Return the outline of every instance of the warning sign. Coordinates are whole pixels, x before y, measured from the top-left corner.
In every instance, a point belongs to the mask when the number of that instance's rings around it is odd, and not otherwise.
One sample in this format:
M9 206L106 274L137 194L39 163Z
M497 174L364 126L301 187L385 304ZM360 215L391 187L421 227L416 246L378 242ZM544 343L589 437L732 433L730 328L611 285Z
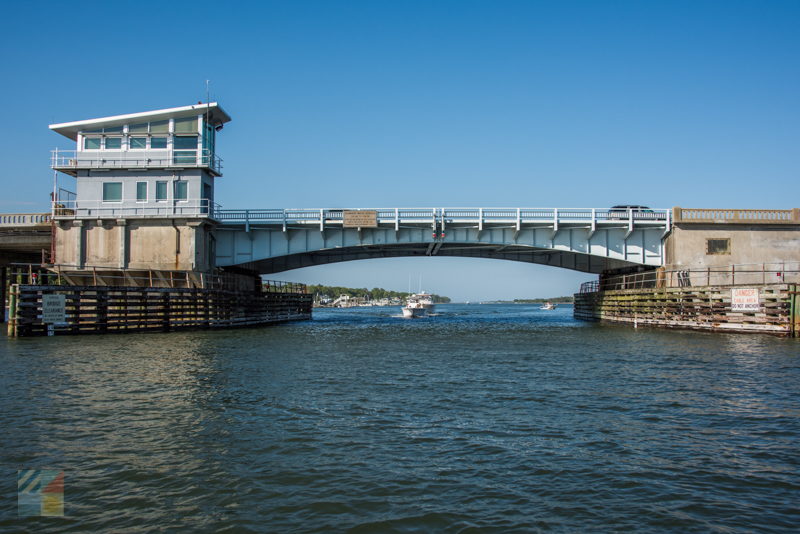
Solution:
M759 292L758 288L733 288L731 291L731 311L758 311L760 307Z
M51 295L42 295L42 322L46 324L62 323L66 322L65 301L65 295L61 294L55 294Z
M373 210L343 210L343 228L378 228L377 215L377 211Z

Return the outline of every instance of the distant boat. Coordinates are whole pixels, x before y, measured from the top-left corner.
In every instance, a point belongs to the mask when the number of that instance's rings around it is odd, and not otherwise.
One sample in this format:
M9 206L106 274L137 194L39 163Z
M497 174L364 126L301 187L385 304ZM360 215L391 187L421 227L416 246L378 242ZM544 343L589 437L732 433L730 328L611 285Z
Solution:
M540 310L554 310L557 308L557 304L548 301L546 303L539 307Z

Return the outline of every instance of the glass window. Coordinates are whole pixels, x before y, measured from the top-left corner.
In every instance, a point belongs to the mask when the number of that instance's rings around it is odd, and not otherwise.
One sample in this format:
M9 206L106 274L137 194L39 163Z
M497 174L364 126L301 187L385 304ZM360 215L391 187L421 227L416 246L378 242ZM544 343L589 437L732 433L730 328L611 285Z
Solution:
M92 150L96 150L100 149L101 138L97 137L95 138L84 138L84 149Z
M121 149L121 137L106 137L105 140L105 149L110 150Z
M148 131L148 123L144 123L140 124L135 124L129 125L128 130L129 133L147 133Z
M185 118L175 119L175 126L174 133L178 134L183 133L198 133L198 121L197 117L189 117Z
M104 182L103 185L103 202L121 202L122 198L122 182Z
M137 182L137 199L136 197L137 202L147 202L147 182Z
M123 126L115 126L117 127L112 127L104 128L104 133L122 133L123 131Z
M188 196L187 197L188 189L188 182L184 181L175 181L175 200L187 200Z
M129 140L129 150L135 150L146 149L146 137L130 137Z
M167 149L167 137L151 137L150 142L150 149Z
M195 150L197 147L197 136L174 136L174 144L173 148L176 150Z
M150 133L169 133L169 123L168 119L163 121L158 121L150 122Z
M167 201L167 181L156 181L156 201Z

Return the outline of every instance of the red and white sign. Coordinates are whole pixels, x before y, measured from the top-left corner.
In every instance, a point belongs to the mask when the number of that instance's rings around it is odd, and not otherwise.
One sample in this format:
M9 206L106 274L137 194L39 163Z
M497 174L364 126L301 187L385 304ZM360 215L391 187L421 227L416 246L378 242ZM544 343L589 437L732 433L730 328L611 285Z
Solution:
M731 291L731 311L745 311L749 312L758 311L760 307L759 292L758 288L733 288Z

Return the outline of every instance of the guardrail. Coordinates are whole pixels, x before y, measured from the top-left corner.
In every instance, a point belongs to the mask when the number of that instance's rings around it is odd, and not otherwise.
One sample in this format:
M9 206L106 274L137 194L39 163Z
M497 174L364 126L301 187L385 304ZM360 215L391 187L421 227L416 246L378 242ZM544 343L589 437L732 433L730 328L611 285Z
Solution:
M118 168L125 169L134 168L202 167L211 169L221 174L222 160L219 156L213 155L207 150L173 150L169 149L159 150L123 151L104 151L92 152L59 149L51 151L51 168L64 171L73 169Z
M40 265L21 263L13 263L8 267L7 278L12 283L30 285L62 285L66 286L81 285L112 287L154 287L220 289L228 289L243 285L236 275L229 273L215 274L163 270L157 271L143 270L110 271L103 269L94 269L74 270L72 266L50 265L48 269ZM301 283L271 280L262 280L261 293L307 293L307 285Z
M673 211L673 220L677 223L717 223L740 224L777 224L781 223L794 224L800 224L800 209L796 208L785 210L731 209L707 209L685 208L675 207Z
M47 213L19 213L15 214L0 214L0 227L36 227L50 224L51 220L51 214Z
M193 216L216 218L220 205L208 199L197 199L177 200L173 200L142 203L136 203L132 201L118 202L88 201L60 201L52 203L52 215L57 218L76 218L87 217L110 218L128 217Z
M671 211L666 209L650 210L579 208L381 208L368 210L360 209L326 209L221 209L216 212L216 219L223 222L238 223L317 224L324 222L342 222L346 211L375 211L379 223L443 221L447 223L494 222L546 223L555 221L568 223L572 222L597 223L654 222L670 225Z
M610 277L602 277L598 280L582 283L579 293L591 293L599 291L612 290L704 286L729 286L760 285L786 283L800 283L800 262L776 262L756 264L737 264L719 267L658 269L656 270Z

